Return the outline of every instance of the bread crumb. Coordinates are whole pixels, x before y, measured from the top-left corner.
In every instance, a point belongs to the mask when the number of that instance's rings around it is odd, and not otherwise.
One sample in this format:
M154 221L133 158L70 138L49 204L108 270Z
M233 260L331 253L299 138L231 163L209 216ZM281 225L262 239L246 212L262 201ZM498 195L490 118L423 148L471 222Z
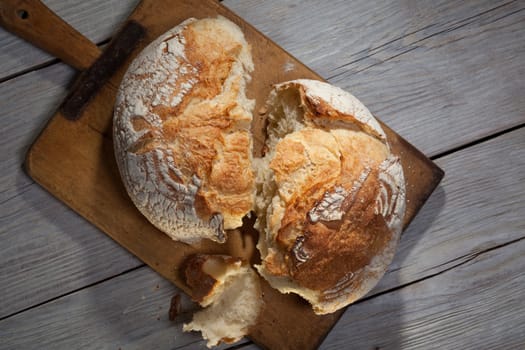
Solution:
M169 311L168 313L170 321L174 321L179 314L180 314L181 304L181 298L180 294L176 293L171 299Z

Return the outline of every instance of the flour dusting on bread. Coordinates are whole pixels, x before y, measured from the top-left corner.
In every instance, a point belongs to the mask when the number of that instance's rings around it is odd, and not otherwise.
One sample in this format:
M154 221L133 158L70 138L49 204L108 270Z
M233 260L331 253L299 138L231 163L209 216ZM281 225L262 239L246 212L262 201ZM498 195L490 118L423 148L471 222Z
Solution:
M241 30L233 23L222 17L197 20L189 19L163 34L145 48L133 61L123 79L117 95L114 118L114 140L116 158L125 187L136 206L149 221L176 240L193 243L205 238L221 242L225 240L224 230L241 227L243 217L252 210L255 188L251 157L252 141L250 131L254 102L246 97L245 89L253 67L250 50Z

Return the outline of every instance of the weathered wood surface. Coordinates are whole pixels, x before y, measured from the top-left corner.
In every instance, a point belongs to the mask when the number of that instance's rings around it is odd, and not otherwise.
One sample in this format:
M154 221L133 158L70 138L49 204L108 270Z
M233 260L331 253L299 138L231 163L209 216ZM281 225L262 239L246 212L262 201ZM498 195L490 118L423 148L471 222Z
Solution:
M521 1L423 1L414 6L398 2L383 2L371 3L366 0L355 1L350 4L341 0L328 4L315 0L301 1L229 1L222 2L231 8L328 80L351 91L363 100L376 115L428 155L439 154L449 149L525 122L525 101L516 94L525 88L525 81L511 77L525 74L519 57L525 57L525 46L521 43L525 32L525 4ZM92 15L97 19L111 10L110 4ZM316 30L312 30L311 20L306 19L315 18ZM99 37L108 37L103 26ZM75 27L81 28L83 23L71 22ZM31 68L25 65L17 68L22 71ZM493 118L503 112L506 118ZM10 51L5 51L8 60ZM421 125L428 127L421 131Z
M511 244L473 256L471 260L447 272L357 305L349 309L333 331L326 339L322 349L458 349L525 349L525 332L523 326L525 307L523 302L525 278L523 271L525 267L525 241L521 240Z
M335 83L352 91L389 125L428 154L435 155L525 122L525 107L523 98L525 49L522 39L525 31L523 1L426 1L408 5L404 2L334 1L329 4L317 0L297 1L228 0L223 2L312 68ZM55 298L59 299L40 306L57 316L55 320L67 325L59 312L61 296L131 269L128 275L132 281L141 263L31 182L21 170L24 152L63 98L73 72L61 64L56 64L0 83L0 143L2 151L0 167L1 190L0 199L0 276L1 284L0 319L16 312L22 313L0 321L6 325L13 319L24 320L24 315L37 309L21 311ZM472 255L515 239L524 229L508 219L525 217L523 201L511 204L503 199L524 192L519 183L505 175L501 180L497 168L485 167L483 154L478 154L478 177L468 173L454 177L447 167L460 168L466 160L453 154L440 163L448 173L443 188L437 191L404 236L394 265L376 291L384 291L425 277L425 284L440 276L429 277L468 260ZM45 1L52 9L56 10L78 29L96 41L104 41L133 6L132 1L112 2L55 1ZM0 81L13 74L24 72L49 61L15 38L0 31ZM506 153L501 153L497 164L511 166L517 179L525 170L523 160L505 164ZM125 295L130 286L114 283L111 278L103 284L115 295ZM484 186L491 188L474 203L469 200L469 193ZM350 342L344 335L349 323L338 334L339 339L326 340L335 344ZM470 221L477 234L456 236ZM376 299L386 300L404 289L365 301L357 306L362 307ZM429 348L429 338L420 338L419 348ZM497 281L498 265L486 272ZM455 281L441 280L437 286L453 286ZM114 337L135 339L132 331ZM524 336L513 334L508 341L522 341ZM490 147L504 147L509 154L516 151L496 143ZM102 312L100 306L79 304ZM63 298L76 298L83 290ZM432 331L432 319L424 321ZM516 316L514 320L523 324L524 320ZM492 211L498 214L490 222ZM458 337L456 344L466 345ZM499 194L500 186L507 197ZM89 292L99 285L84 289Z
M435 162L448 172L443 182L405 233L399 245L395 260L390 267L390 271L375 289L376 292L382 291L442 272L466 262L481 252L525 237L525 127L510 133L450 155Z
M76 0L45 0L44 2L48 7L85 36L95 43L99 43L111 37L117 27L125 20L139 0L92 0L88 1ZM55 58L28 43L21 40L0 27L0 81L12 76L26 72L33 68L53 62Z
M11 80L0 85L0 108L2 115L0 177L2 188L0 204L0 277L2 288L2 297L0 303L0 318L122 272L141 264L138 260L115 243L36 184L23 172L22 165L26 151L64 95L73 73L66 65L58 64Z
M55 300L4 320L0 322L0 348L5 349L130 349L171 349L188 350L205 347L205 343L197 332L182 333L182 324L191 320L191 314L199 308L177 288L147 267L141 267L131 272ZM171 298L181 292L181 314L174 321L170 321L168 316ZM246 339L237 344L247 343Z
M525 46L522 41L525 36L525 1L436 1L428 0L415 2L358 0L349 2L344 0L322 2L314 0L266 1L251 0L241 2L232 8L315 71L333 83L354 93L381 119L427 155L435 155L490 134L525 122L525 100L519 92L525 90L525 81L514 77L525 76Z
M398 253L382 288L406 287L372 297L382 290L377 287L367 299L350 307L322 345L322 349L339 349L344 344L351 344L354 349L384 348L393 349L431 345L468 344L473 346L483 339L494 342L506 337L506 345L516 342L525 342L524 330L509 326L525 313L525 304L520 302L525 295L522 285L525 279L521 272L525 267L525 221L522 216L525 202L525 163L525 127L515 131L442 158L438 163L449 171L440 191L433 195L421 216L413 224L402 240L402 248ZM176 288L145 267L141 267L124 275L25 312L0 322L0 336L7 340L8 348L31 348L34 338L43 344L66 348L72 344L73 339L48 337L65 328L76 339L82 333L81 340L95 346L109 344L134 348L149 346L173 347L187 344L196 347L197 335L180 334L181 326L188 314L173 324L166 319L168 305ZM499 258L476 264L505 246ZM506 333L492 333L487 331L492 327L505 328ZM437 318L439 332L432 333L433 328L431 318ZM490 316L495 314L503 320L497 326ZM455 328L448 329L446 322L451 317ZM185 302L183 309L190 310L190 305ZM468 320L470 324L462 324L462 319ZM462 327L470 329L468 333L463 332ZM513 317L505 318L505 312ZM96 334L100 340L92 340Z

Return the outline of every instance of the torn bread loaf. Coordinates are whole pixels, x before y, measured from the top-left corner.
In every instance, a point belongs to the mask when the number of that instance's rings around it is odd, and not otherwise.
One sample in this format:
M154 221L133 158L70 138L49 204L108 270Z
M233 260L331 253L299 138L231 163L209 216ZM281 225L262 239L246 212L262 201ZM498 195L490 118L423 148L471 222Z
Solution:
M257 270L273 287L284 293L296 293L308 300L318 314L330 313L347 305L367 293L381 277L392 258L400 233L405 210L405 183L399 158L392 154L387 138L380 125L363 104L350 94L328 84L310 80L298 80L279 84L273 90L267 103L268 119L266 154L263 159L253 159L250 127L254 102L246 97L246 88L253 66L249 48L240 29L227 19L189 19L161 36L145 48L132 63L124 77L117 95L114 118L114 143L116 158L123 182L133 202L147 219L175 240L193 244L204 238L225 242L224 230L242 226L242 218L255 209L260 235L258 245L262 260Z
M121 177L128 193L135 205L150 222L176 240L192 244L205 237L222 243L225 239L224 230L241 227L243 218L253 207L255 187L251 156L252 141L249 129L251 124L254 101L247 99L245 90L253 65L249 47L239 27L223 17L200 19L189 19L165 33L146 47L133 61L123 79L117 94L114 116L114 148Z
M276 85L267 103L268 119L266 150L264 158L256 160L257 173L257 227L260 233L258 248L263 262L257 267L262 276L275 288L284 293L296 293L309 301L317 314L331 313L347 305L366 294L381 278L392 259L401 230L405 209L405 183L400 159L392 154L385 134L380 125L363 104L350 94L329 84L310 80L298 80Z
M192 290L192 296L204 309L196 313L190 323L183 326L183 331L200 331L209 348L222 343L232 343L238 341L249 332L250 328L255 325L263 302L259 278L254 270L240 259L222 255L204 255L200 254L191 257L186 263L185 274L187 283Z

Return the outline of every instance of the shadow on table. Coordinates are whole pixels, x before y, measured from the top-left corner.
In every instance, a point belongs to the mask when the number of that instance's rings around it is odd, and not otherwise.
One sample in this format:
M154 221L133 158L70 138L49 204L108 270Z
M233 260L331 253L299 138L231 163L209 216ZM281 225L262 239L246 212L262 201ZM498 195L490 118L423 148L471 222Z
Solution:
M403 276L405 272L404 268L411 265L407 258L423 236L429 234L433 234L431 227L445 205L446 199L446 194L442 186L439 186L402 236L396 255L387 272L377 287L372 290L367 297L355 303L348 308L322 344L320 348L324 350L333 349L370 349L374 350L385 349L399 349L403 347L403 300L399 294L393 291L412 281L415 277ZM418 274L417 278L424 277Z

